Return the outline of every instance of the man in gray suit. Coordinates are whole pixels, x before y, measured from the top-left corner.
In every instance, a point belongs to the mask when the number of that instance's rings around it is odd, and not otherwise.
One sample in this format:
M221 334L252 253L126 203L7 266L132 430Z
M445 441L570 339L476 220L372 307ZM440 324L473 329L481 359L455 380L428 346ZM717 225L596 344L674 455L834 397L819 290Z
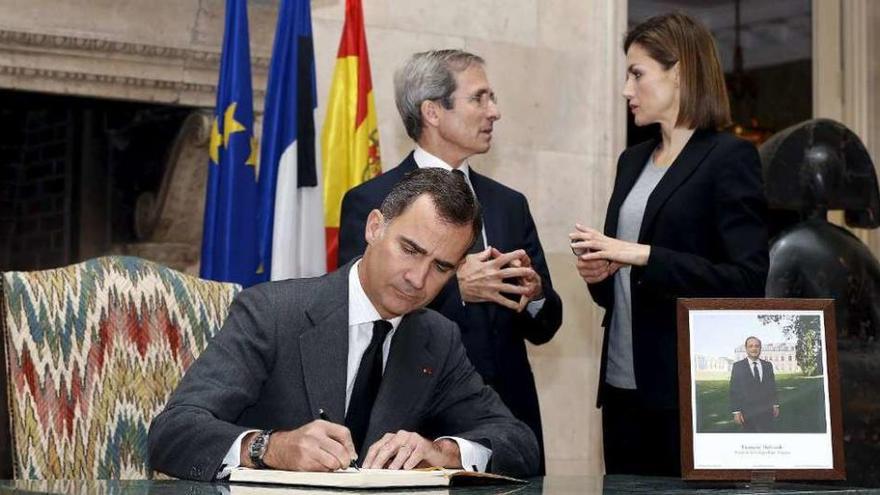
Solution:
M468 360L456 325L432 310L423 309L452 276L481 228L479 208L463 178L442 169L423 169L412 173L392 190L379 209L370 212L365 231L368 246L363 257L324 277L270 282L243 291L233 303L224 326L185 375L166 406L151 424L148 441L151 468L182 478L209 480L225 477L231 468L242 466L293 470L326 471L347 467L353 459L362 459L362 467L400 469L429 465L484 470L521 476L535 475L540 457L533 431L512 416L493 390L485 385Z

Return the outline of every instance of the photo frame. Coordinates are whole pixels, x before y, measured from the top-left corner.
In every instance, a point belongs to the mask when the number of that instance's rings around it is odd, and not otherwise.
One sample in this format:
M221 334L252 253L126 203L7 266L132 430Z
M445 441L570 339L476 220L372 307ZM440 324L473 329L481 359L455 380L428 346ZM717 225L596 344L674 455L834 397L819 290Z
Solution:
M677 307L682 477L687 480L845 480L842 419L837 356L834 304L832 299L679 299Z

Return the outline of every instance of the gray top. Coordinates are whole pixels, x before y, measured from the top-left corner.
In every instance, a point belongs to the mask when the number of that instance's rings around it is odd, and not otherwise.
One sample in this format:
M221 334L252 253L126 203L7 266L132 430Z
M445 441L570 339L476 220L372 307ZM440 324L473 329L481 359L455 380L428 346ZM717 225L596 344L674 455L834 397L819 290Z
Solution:
M619 269L614 276L614 308L610 324L608 351L608 358L605 382L612 386L625 389L637 389L633 363L632 338L632 316L630 279L631 267L625 266ZM654 166L652 154L633 187L622 204L620 210L616 238L627 242L637 242L647 201L649 197L669 167Z

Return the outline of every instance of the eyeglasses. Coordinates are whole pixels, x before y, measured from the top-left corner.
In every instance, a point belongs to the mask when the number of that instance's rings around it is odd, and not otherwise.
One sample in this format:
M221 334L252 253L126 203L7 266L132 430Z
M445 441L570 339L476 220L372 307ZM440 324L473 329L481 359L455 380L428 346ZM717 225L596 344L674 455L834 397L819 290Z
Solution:
M468 96L454 97L449 97L452 99L464 99L482 108L487 108L490 101L497 106L498 102L498 99L495 93L490 91L482 91L476 94Z

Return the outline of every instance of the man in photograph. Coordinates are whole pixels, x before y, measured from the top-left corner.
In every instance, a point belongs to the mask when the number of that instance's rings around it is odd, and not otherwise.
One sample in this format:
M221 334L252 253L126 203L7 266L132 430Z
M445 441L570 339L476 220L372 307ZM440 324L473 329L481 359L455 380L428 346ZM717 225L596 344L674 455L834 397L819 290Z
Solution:
M760 358L762 343L757 337L751 336L744 341L747 357L733 364L730 381L730 405L734 422L741 426L743 432L769 432L773 430L773 419L779 416L774 370L772 363Z

